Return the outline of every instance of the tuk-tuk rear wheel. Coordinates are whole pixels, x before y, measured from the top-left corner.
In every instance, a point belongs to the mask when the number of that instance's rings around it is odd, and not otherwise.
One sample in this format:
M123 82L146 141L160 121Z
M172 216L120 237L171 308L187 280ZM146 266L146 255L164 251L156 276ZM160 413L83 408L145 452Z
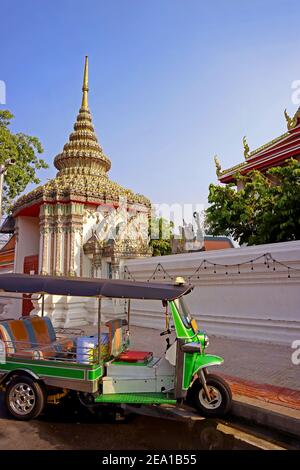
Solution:
M225 380L216 375L208 374L206 378L206 385L211 395L211 400L209 401L206 395L203 385L199 379L195 380L190 391L189 396L191 403L203 416L210 417L221 417L228 413L231 407L232 401L232 394L229 386Z
M25 421L36 418L43 410L46 404L46 392L43 385L27 376L17 375L12 378L6 386L5 397L5 402L8 412L15 418L19 420Z

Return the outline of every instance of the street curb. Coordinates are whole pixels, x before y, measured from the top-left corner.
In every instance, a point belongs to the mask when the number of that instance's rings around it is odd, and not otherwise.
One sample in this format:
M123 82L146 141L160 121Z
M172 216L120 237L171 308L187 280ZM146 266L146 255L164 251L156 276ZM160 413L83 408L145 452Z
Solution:
M298 438L300 438L300 412L296 410L279 405L272 404L248 397L235 395L233 401L231 415L240 418L250 421L268 428L270 429L289 434Z
M234 395L233 398L232 408L227 421L226 417L218 421L236 426L238 423L234 423L230 421L230 416L234 418L242 418L246 423L259 425L267 429L288 435L292 437L300 438L300 411L295 410L279 405L277 405L244 396ZM159 418L178 420L182 420L201 421L206 419L191 408L184 405L179 407L175 407L170 405L161 405L157 407L142 407L139 409L132 408L127 406L126 408L137 414L141 414Z

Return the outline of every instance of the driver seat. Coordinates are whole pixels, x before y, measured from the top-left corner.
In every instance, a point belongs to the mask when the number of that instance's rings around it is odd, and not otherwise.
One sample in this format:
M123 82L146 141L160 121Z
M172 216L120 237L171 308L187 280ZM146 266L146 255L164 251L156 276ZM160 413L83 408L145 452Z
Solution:
M117 360L121 362L125 362L136 363L138 362L147 363L152 359L154 353L150 352L140 351L133 350L131 351L124 351L118 356Z

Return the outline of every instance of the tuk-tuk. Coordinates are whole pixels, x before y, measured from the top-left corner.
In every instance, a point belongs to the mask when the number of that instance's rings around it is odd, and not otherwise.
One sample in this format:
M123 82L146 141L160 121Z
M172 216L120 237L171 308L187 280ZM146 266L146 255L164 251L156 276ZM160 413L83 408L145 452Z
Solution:
M192 286L185 284L181 277L174 285L155 282L136 282L112 279L97 279L44 276L21 274L0 274L0 297L6 292L41 296L41 316L24 316L19 319L4 320L0 321L0 345L2 349L0 360L0 387L4 391L7 410L15 419L26 420L38 417L47 403L58 403L72 391L76 392L81 403L91 408L126 405L140 405L181 404L186 401L195 407L203 416L212 417L223 416L229 411L232 399L231 391L227 383L220 377L208 372L208 367L223 364L223 359L215 355L207 354L208 336L198 328L196 320L191 316L183 297L192 290ZM157 357L150 351L135 351L130 349L129 327L130 321L130 299L158 300L162 302L166 317L166 330L159 334L168 338L164 357ZM82 331L73 328L55 329L49 316L44 316L44 297L48 295L94 297L98 299L98 313L97 334L87 337ZM101 302L103 298L126 299L128 310L125 318L116 318L103 325L101 319ZM176 337L171 345L170 338L173 329Z

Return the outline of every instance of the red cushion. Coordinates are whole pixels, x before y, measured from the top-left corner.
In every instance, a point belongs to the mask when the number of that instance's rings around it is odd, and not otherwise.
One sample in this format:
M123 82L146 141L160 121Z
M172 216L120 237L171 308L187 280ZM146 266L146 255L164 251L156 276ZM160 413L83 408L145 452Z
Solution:
M120 354L117 359L118 361L131 362L145 362L151 359L153 355L153 353L152 352L138 351L125 351Z

